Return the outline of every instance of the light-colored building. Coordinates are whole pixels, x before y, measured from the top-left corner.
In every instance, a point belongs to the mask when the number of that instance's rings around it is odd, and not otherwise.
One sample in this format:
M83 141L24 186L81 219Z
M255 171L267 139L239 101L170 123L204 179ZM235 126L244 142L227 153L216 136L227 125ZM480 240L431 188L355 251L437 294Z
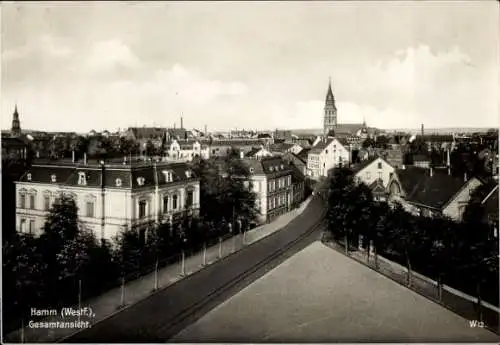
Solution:
M359 181L364 183L369 186L374 182L378 180L381 180L384 187L387 187L390 179L395 170L387 161L380 157L376 157L361 163L353 168L355 174L355 178Z
M45 222L45 218L57 197L62 193L73 197L79 209L78 215L81 222L96 234L98 238L112 239L125 227L130 227L152 222L156 223L170 221L174 223L187 216L196 216L199 212L199 203L200 188L199 181L185 163L155 163L149 162L97 163L78 164L60 161L53 163L35 163L16 183L16 227L18 231L40 234Z
M270 157L258 160L252 159L244 159L244 162L249 168L253 190L256 194L256 208L258 211L258 221L262 223L271 221L277 217L291 210L293 199L292 176L292 170L287 162L279 157Z
M265 157L270 157L274 155L262 145L260 147L256 147L254 148L250 151L243 155L246 157L249 158L254 158L259 159Z
M208 159L210 157L210 153L208 144L197 140L174 140L176 139L170 141L166 143L167 148L165 153L168 158L175 159L184 159L190 161L196 158Z
M294 143L274 143L276 144L269 145L269 151L273 153L274 154L284 154L289 152L295 154L297 154L302 151L303 147L298 144Z
M209 153L210 157L225 157L230 153L232 149L236 149L242 152L246 153L250 151L255 147L259 147L263 145L263 141L259 139L213 139L209 144Z
M321 177L327 177L331 170L336 167L349 164L350 156L350 151L335 138L329 138L321 141L311 148L307 157L307 175L314 179L318 179Z
M391 177L389 181L388 188L389 200L400 202L407 211L415 215L432 217L438 214L446 216L456 221L460 221L473 191L483 183L475 177L468 179L466 175L462 178L449 175L445 169L442 171L435 169L430 169L414 167L409 167L402 169L397 169Z

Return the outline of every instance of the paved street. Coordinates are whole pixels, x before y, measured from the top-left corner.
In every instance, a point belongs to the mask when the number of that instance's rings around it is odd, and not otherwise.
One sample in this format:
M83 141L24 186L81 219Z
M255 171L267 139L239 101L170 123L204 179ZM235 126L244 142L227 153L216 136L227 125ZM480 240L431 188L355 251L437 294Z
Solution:
M263 260L306 232L321 218L324 209L322 203L318 198L314 198L304 212L290 223L281 231L277 232L190 276L172 285L165 289L82 332L64 341L67 342L120 342L141 341L146 342L165 341L193 322L221 302L234 294L292 255L319 238L320 228L300 242L280 258L265 265L242 280L237 279L239 275L257 265ZM228 284L236 279L237 283L229 289L223 289ZM208 296L212 297L206 304L204 299ZM194 308L195 304L201 304Z

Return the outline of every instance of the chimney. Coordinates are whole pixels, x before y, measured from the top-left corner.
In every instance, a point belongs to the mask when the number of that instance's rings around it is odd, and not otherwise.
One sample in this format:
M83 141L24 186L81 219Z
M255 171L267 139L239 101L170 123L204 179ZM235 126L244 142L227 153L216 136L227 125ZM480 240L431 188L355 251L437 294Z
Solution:
M424 125L422 122L421 127L421 135L424 136Z
M204 130L205 138L207 135L207 126L205 123Z
M87 165L87 153L84 153L84 165Z
M72 162L75 163L75 152L73 149L72 154Z
M184 128L183 125L183 118L181 114L180 123L180 128L183 129Z

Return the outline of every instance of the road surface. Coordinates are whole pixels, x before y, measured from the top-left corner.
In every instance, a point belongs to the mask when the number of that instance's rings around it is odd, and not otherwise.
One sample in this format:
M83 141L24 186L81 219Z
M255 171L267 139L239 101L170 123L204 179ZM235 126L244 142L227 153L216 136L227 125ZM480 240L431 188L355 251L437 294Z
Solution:
M320 198L314 197L303 213L287 225L284 229L273 234L178 282L142 301L63 341L68 342L99 342L103 343L122 342L165 342L212 309L275 267L319 238L325 207ZM270 259L268 263L263 261L283 250L282 255ZM249 271L248 276L241 277L241 273ZM293 244L290 248L286 246ZM258 267L255 271L251 269Z

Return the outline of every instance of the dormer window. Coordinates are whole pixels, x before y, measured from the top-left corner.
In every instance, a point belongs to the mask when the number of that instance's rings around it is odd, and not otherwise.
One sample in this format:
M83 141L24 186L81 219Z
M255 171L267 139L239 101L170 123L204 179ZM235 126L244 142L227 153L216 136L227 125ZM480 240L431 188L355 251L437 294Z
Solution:
M165 170L161 172L164 174L166 182L168 183L169 182L173 182L173 176L171 171L169 171Z
M187 178L191 178L191 174L192 175L190 170L186 170L185 173L185 174Z
M273 167L271 165L269 168L270 173L271 172L273 171Z
M118 187L121 187L122 185L122 180L119 178L118 177L115 181L115 185Z
M32 181L32 174L31 173L27 173L26 179L28 180L26 181Z
M281 164L281 170L284 170L284 166L285 165Z
M254 173L254 168L252 167L249 168L250 173Z
M86 181L86 176L85 172L79 172L78 177L79 175L78 180L78 185L86 185L87 179Z
M57 175L53 174L51 176L51 182L55 183L57 180L56 181L56 176Z
M143 177L138 177L137 180L137 182L139 186L143 186L145 182L145 178Z

